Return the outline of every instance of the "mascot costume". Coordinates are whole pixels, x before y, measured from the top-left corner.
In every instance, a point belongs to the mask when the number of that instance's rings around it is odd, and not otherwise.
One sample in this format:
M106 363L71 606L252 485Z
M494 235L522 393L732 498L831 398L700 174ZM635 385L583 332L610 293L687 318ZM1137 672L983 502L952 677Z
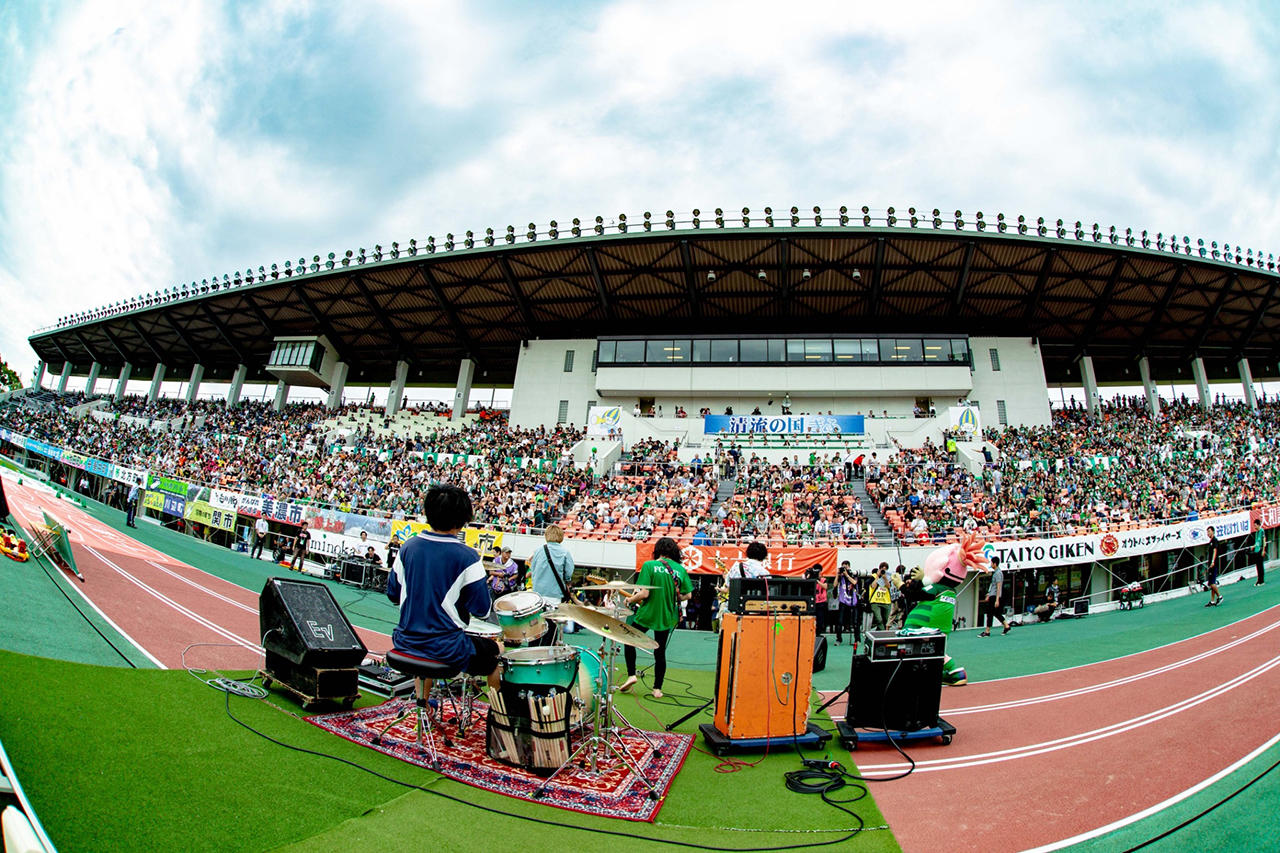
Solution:
M982 553L983 541L975 535L965 534L958 543L949 544L930 553L925 560L924 567L913 570L912 578L923 583L921 599L906 617L904 629L933 628L948 634L953 630L957 587L961 585L969 571L989 571L989 561ZM944 660L943 683L954 687L967 683L967 672L948 655Z

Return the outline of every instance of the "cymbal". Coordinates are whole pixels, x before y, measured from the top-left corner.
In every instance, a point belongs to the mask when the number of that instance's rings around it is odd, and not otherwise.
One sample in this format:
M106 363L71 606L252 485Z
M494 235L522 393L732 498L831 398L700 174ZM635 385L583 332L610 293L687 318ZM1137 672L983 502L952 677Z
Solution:
M599 613L624 621L634 615L634 610L624 605L607 606L585 605L590 609Z
M656 586L641 585L620 581L610 581L605 583L575 587L575 591L633 591L639 589L658 589Z
M558 615L566 615L583 628L602 637L633 647L649 650L657 649L658 644L656 640L622 621L579 605L561 604L557 610Z

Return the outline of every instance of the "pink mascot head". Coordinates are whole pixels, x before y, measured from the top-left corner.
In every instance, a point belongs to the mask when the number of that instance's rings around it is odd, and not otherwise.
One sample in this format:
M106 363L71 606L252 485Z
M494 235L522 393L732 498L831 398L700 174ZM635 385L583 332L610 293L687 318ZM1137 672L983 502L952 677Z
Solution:
M923 580L925 584L943 583L953 587L958 586L965 578L969 571L990 571L989 560L982 552L984 541L977 536L972 534L964 534L958 543L949 544L935 550L926 557L923 568Z

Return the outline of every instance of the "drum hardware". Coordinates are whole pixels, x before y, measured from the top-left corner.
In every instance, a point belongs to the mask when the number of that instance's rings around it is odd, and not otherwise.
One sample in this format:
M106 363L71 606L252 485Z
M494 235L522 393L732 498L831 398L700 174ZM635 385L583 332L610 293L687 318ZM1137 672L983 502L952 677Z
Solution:
M575 591L611 591L629 593L641 589L657 589L658 587L647 585L641 585L620 581L610 581L604 583L575 587Z
M612 759L626 766L648 788L650 799L660 799L658 791L640 772L628 755L620 732L627 730L635 731L659 756L662 750L644 731L632 725L616 707L613 695L616 689L611 683L617 656L623 644L651 650L657 647L657 641L612 617L578 605L561 605L553 613L558 620L569 619L602 638L598 656L585 649L581 650L596 658L600 665L600 675L594 680L595 692L594 720L591 734L583 739L564 762L550 774L534 792L534 798L540 798L552 779L581 756L585 758L587 771L599 776L601 764Z

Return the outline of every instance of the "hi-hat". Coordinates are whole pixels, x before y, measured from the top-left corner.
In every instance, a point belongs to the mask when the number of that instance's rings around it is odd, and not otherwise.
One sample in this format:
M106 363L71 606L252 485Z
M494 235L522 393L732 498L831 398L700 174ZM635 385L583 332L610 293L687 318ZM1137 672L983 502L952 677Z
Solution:
M658 645L656 640L637 629L615 618L583 606L568 604L560 604L556 612L556 616L566 616L585 629L600 636L622 644L648 650L656 649Z
M605 583L585 586L581 586L574 588L577 591L632 591L640 589L657 589L657 586L641 585L620 581L610 581Z

